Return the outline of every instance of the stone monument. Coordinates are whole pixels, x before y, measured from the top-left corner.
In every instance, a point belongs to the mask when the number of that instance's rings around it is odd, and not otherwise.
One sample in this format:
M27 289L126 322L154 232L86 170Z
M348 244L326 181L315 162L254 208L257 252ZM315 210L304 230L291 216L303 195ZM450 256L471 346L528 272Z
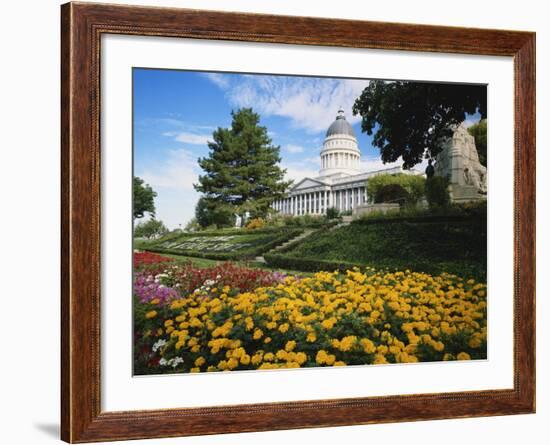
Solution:
M486 199L487 189L487 169L480 163L474 137L470 135L465 125L462 123L455 130L452 137L447 140L443 145L442 151L436 156L435 175L440 176L447 177L450 183L449 187L451 202L465 202Z

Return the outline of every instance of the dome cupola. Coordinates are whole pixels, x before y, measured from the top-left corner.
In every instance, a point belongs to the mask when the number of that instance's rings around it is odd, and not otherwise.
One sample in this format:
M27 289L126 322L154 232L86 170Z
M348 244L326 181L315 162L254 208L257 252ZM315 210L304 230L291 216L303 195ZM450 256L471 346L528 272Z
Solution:
M337 116L335 120L329 127L326 133L326 137L337 135L341 134L350 136L356 138L355 132L354 132L353 128L346 119L343 108L339 108Z
M360 153L354 129L346 119L343 108L339 108L335 121L328 128L321 153L321 165L320 176L326 176L338 173L349 175L357 174L360 170Z

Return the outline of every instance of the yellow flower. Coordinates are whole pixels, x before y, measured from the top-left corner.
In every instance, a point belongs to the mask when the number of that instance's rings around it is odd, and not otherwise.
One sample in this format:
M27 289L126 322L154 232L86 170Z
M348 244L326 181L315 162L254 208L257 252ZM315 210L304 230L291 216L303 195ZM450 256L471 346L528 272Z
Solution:
M481 339L477 336L472 336L468 343L469 347L474 348L479 348L481 345Z
M150 311L145 314L145 318L150 319L151 319L157 316L157 311L153 310L151 311Z
M380 354L376 354L374 360L373 364L383 364L388 363L384 355Z
M283 323L285 324L281 324L278 329L281 333L285 333L287 332L289 328L289 324L287 323Z
M261 329L255 329L254 333L253 334L253 339L256 340L260 339L263 335L263 333Z
M200 368L198 367L194 367L190 369L190 372L193 373L200 373Z
M296 341L292 340L291 340L287 342L285 346L285 350L288 352L290 352L294 350L296 346Z
M469 354L465 352L460 352L457 356L457 360L471 360L471 358Z
M160 303L160 299L156 298L152 300L151 299L150 304L155 305L159 304Z
M360 340L360 343L365 353L370 354L374 353L376 350L376 348L374 344L370 339L364 338Z
M204 357L201 356L196 359L194 363L195 365L195 366L199 367L205 364L206 361Z
M316 357L316 361L318 364L322 364L326 363L327 357L327 355L326 351L322 350L321 350L317 352Z
M297 352L295 358L296 362L300 365L304 364L307 360L307 355L303 352Z
M337 321L336 318L332 317L331 318L323 320L321 323L322 326L327 330L332 328L336 322Z
M311 332L307 335L306 341L312 343L316 341L317 337L315 333Z

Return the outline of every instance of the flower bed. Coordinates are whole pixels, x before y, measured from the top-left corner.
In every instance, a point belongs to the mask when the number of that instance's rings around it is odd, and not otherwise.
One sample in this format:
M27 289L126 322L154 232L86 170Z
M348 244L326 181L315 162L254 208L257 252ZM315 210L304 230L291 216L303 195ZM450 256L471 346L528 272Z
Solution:
M135 313L135 370L137 374L241 370L325 366L335 366L486 358L486 285L447 274L435 276L407 271L389 273L355 269L344 272L320 272L308 278L273 276L265 278L272 284L256 286L250 279L244 287L232 286L232 271L212 282L205 281L191 292L196 282L182 286L182 274L159 278L169 289L179 289L177 298L155 298L153 294L137 303Z
M164 267L165 264L174 261L173 259L165 256L160 255L155 253L149 252L134 251L133 258L134 269L139 269L146 268L150 266L157 267Z
M195 235L184 234L177 237L173 237L140 244L140 248L153 252L184 255L194 257L229 260L251 259L303 233L302 229L296 228L290 229L285 228L277 230L242 231L238 234L220 235L206 232Z

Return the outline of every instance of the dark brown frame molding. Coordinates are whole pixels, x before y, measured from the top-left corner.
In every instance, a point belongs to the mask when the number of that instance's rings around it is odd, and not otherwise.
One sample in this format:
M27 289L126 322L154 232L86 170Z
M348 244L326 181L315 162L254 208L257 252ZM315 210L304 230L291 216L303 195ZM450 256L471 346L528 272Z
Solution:
M61 247L61 330L61 438L69 443L162 437L420 420L533 413L535 409L535 33L525 32L281 16L69 2L61 7L61 149L62 242ZM120 34L294 44L507 56L513 57L515 73L515 107L514 340L514 389L500 390L257 404L218 407L119 412L102 412L100 402L100 110L100 39L102 34Z

